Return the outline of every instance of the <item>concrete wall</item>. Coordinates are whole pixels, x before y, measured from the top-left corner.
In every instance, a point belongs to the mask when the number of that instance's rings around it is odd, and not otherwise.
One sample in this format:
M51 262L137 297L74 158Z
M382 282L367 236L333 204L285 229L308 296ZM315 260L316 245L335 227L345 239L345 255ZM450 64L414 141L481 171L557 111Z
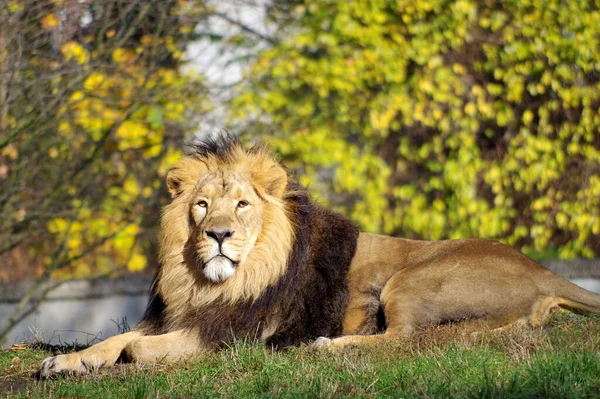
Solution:
M86 299L52 300L43 303L38 310L19 323L10 333L6 344L9 346L14 343L40 338L53 344L70 343L90 344L119 333L118 323L123 324L123 317L132 328L140 320L147 303L147 294L142 295L113 295L102 298ZM16 305L12 303L0 303L0 320L7 320Z
M151 277L130 277L107 280L69 282L52 291L47 301L42 304L38 310L19 323L10 334L6 345L39 337L54 344L75 342L83 344L93 343L101 339L105 339L119 332L118 324L125 318L132 328L140 320L148 300L148 292L151 282ZM543 262L546 266L584 288L600 293L600 260L580 260L569 262L560 261ZM12 284L0 283L0 325L9 318L18 301L31 288L31 283Z
M5 346L20 342L41 338L52 344L71 343L89 344L117 334L124 320L131 328L140 320L148 301L148 292L152 279L148 277L130 277L126 278L86 281L74 281L63 284L50 293L47 301L43 302L36 312L31 314L23 320L10 332ZM0 285L0 324L4 323L11 315L20 299L31 288L32 283L4 284Z

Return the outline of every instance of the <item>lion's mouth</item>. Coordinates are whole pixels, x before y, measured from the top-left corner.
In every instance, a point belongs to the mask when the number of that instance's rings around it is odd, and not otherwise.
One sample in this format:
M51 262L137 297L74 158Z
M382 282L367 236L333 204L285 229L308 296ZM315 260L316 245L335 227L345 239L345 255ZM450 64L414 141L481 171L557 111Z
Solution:
M235 272L235 266L239 263L233 260L227 256L223 254L218 254L203 264L203 272L207 279L213 282L218 283L223 282L232 276Z
M205 265L219 257L226 258L224 259L229 260L234 267L238 265L240 261L236 261L231 258L228 256L222 253L220 253L216 255L207 262L206 261Z

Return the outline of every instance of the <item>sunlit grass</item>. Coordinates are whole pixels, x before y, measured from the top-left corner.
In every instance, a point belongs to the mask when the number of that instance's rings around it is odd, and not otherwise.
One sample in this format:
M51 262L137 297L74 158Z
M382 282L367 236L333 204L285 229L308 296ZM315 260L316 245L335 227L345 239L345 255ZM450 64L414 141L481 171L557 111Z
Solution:
M0 353L0 397L8 394L12 383L15 397L39 398L72 397L94 398L281 397L297 398L312 397L441 397L529 398L533 397L584 398L600 396L600 317L561 315L545 329L480 334L474 337L464 334L456 325L426 330L412 339L378 347L346 349L338 352L316 351L303 347L276 353L260 345L253 345L241 342L221 352L184 365L142 367L123 364L92 376L57 378L48 381L36 382L32 375L39 363L49 353L34 349Z

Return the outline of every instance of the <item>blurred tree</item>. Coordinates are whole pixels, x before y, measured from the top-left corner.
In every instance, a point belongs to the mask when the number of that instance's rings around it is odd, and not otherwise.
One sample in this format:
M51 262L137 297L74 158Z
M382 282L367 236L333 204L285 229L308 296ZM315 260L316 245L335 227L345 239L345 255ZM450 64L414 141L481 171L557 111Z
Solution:
M184 135L196 128L199 115L208 108L202 77L180 72L183 48L195 37L194 26L208 12L201 1L127 0L94 1L90 0L22 0L9 2L0 9L0 253L3 260L0 272L7 276L28 262L39 267L30 273L38 277L35 285L0 332L0 339L15 322L36 307L31 297L48 278L91 277L140 270L146 266L149 247L158 215L159 191L168 166L178 158ZM17 253L23 265L11 263Z
M340 1L316 0L274 1L269 16L279 27L277 44L260 53L232 105L233 124L246 125L246 131L261 133L323 200L348 214L366 230L426 239L473 237L496 238L535 256L557 255L563 258L600 256L600 4L596 1L529 0L509 1L441 0L414 1L364 0Z

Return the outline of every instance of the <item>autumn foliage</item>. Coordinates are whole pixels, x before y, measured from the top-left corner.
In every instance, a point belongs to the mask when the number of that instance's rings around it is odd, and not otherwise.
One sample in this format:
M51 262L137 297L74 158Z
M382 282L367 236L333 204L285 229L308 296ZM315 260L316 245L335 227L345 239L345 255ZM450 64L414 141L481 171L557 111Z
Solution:
M26 251L29 263L39 265L34 272L59 278L109 275L123 270L138 271L146 267L158 214L161 185L167 169L179 156L185 135L192 132L207 104L201 77L180 72L182 52L193 34L191 24L199 19L198 11L182 1L48 1L29 0L8 2L8 9L1 12L1 74L2 134L0 141L0 253L5 259L4 275L11 275L10 251ZM21 257L23 269L27 266Z
M233 101L232 120L250 122L248 132L261 132L322 200L347 214L368 231L428 239L473 237L496 238L535 256L591 257L600 255L600 33L600 5L594 1L487 1L465 0L393 1L336 1L306 0L293 2L275 1L272 19L282 24L278 44L262 52L247 75L249 81Z

